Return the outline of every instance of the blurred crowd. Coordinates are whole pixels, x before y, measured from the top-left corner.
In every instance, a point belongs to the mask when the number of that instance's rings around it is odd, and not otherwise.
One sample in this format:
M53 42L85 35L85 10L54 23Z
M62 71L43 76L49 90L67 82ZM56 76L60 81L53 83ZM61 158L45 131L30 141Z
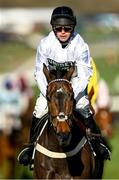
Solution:
M93 71L93 75L90 77L88 85L88 91L89 99L91 104L94 109L94 110L96 114L99 110L100 109L106 109L110 111L111 109L111 98L109 89L108 85L106 81L102 76L98 69L97 68L97 67L94 60L93 59L92 57L91 59L91 64Z
M0 131L6 133L6 134L10 134L11 133L13 129L19 130L21 127L20 115L24 113L28 107L30 99L33 97L33 93L31 88L27 81L26 77L20 74L16 77L15 78L9 75L8 75L4 77L0 86Z
M34 95L32 89L32 88L26 76L20 73L17 76L12 74L8 74L3 77L1 82L0 83L0 142L1 146L0 151L0 179L3 178L12 179L10 178L15 178L15 174L21 169L17 170L17 153L24 143L25 139L29 135L28 130L31 119L32 110L28 108L32 105ZM25 127L27 126L28 128Z

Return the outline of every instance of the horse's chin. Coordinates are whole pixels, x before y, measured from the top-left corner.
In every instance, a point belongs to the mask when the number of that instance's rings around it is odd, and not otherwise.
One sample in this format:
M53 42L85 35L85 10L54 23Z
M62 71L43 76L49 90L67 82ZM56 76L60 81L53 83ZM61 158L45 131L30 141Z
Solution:
M65 147L69 145L71 140L71 136L72 137L70 133L68 134L62 133L60 134L61 133L57 134L57 136L60 146Z

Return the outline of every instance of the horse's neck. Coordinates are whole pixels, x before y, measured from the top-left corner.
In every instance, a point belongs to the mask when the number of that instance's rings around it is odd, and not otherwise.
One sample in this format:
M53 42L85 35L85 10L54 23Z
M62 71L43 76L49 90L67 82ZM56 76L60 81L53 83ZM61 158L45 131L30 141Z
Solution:
M62 152L62 150L60 146L59 147L59 143L54 130L50 123L48 122L43 131L41 136L38 141L38 143L45 147L45 148L50 149L53 151L56 151L57 149Z
M72 138L70 143L67 147L63 148L60 145L54 130L50 123L48 122L44 129L40 138L39 139L38 143L45 147L45 148L49 149L53 151L56 151L60 152L67 151L71 150L76 147L79 142L80 142L83 137L82 133L80 129L77 125L78 124L74 123L71 132L72 130L71 134L72 132ZM44 140L45 138L45 142Z
M76 147L79 142L80 142L83 137L83 136L80 129L77 125L76 123L73 124L72 133L72 137L70 145L72 147L70 148L75 147Z

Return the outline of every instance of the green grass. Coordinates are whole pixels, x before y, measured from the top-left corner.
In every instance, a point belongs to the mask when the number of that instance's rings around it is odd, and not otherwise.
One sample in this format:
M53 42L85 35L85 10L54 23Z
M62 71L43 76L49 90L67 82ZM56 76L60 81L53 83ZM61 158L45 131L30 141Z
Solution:
M106 179L119 179L119 124L115 124L114 136L113 137L110 141L112 148L112 153L111 160L106 162L105 164L105 168L103 178Z
M25 59L27 59L33 56L34 54L35 56L35 51L27 46L26 44L14 41L13 42L1 43L0 44L0 73L7 72L11 71L20 66L20 64L21 64L27 60Z
M101 75L101 77L103 77L106 81L109 86L110 93L112 94L116 93L115 86L114 87L114 82L117 77L118 75L119 77L119 64L118 66L119 62L119 57L117 56L116 60L112 62L111 61L111 60L105 57L101 57L96 59L95 60L97 67L97 68L99 71Z
M119 88L114 86L115 82L114 82L117 77L119 77L119 54L118 50L111 48L113 45L112 41L113 42L115 39L117 42L119 35L119 30L112 28L114 29L108 28L104 28L88 24L86 25L88 26L81 26L82 28L81 30L79 26L79 32L85 40L89 45L93 43L93 44L98 43L102 43L104 44L107 40L109 45L110 42L110 46L109 46L108 52L106 48L105 51L104 56L101 52L101 49L97 49L97 50L100 54L100 57L93 57L96 63L98 69L102 77L106 80L109 87L110 92L111 94L118 93L119 93ZM104 49L103 50L104 52Z
M90 24L86 25L85 25L83 29L83 25L81 31L79 32L86 41L86 42L91 43L105 41L111 39L111 40L118 39L119 35L119 31L116 29L111 29L107 28L97 27L91 24L91 27ZM80 30L80 26L78 29Z

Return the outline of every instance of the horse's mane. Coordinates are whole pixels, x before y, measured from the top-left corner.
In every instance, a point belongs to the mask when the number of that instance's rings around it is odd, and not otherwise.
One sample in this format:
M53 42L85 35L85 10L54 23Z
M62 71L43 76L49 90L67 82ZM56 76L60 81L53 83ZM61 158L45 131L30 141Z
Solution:
M67 72L67 70L62 70L58 69L60 70L52 70L50 71L52 75L54 75L56 79L59 79L63 77Z

